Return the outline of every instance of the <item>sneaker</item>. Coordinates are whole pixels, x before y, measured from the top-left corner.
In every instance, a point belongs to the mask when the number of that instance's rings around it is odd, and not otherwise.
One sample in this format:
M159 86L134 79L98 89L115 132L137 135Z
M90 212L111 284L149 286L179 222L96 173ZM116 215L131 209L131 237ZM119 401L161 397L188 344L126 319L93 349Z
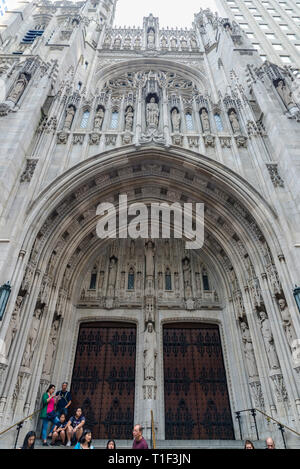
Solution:
M47 446L48 448L49 444L47 442L43 442L43 446Z
M71 441L68 441L66 445L67 447L71 447Z

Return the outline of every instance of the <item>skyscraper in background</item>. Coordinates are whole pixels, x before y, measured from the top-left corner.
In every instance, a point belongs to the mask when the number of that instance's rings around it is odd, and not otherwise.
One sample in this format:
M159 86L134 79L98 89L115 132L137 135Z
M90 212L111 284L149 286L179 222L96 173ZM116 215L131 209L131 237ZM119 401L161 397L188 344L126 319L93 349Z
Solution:
M231 19L235 20L246 33L254 46L258 51L263 59L267 59L279 65L290 65L299 67L300 61L300 1L296 0L215 0L221 16L227 16Z

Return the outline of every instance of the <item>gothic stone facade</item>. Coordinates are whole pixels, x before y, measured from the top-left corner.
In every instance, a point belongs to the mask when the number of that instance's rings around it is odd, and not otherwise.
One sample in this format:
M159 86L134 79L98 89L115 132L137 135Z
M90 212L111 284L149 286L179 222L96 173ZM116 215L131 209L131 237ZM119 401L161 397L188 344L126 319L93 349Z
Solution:
M300 202L300 111L298 101L297 77L291 68L281 68L261 59L237 25L206 10L196 15L191 29L160 29L158 17L146 17L141 28L113 29L113 21L116 2L112 0L90 0L81 3L41 1L22 5L22 16L8 17L0 53L0 73L6 89L0 107L1 172L0 229L0 284L11 281L12 291L0 328L0 430L39 409L42 393L50 382L71 381L79 328L83 322L104 321L130 322L137 326L137 343L134 418L149 429L152 409L160 439L165 436L163 356L162 330L165 324L181 322L218 324L220 330L235 437L240 438L234 412L245 409L257 408L300 431L300 368L294 341L300 336L300 319L292 291L300 276L299 212ZM119 193L128 194L128 201L205 202L205 245L200 251L186 251L182 240L159 240L153 244L138 240L102 241L96 235L96 207L101 201L116 203ZM246 422L247 436L253 436L253 425L250 417ZM274 427L266 424L262 436L271 435ZM0 444L10 445L14 435L10 434Z

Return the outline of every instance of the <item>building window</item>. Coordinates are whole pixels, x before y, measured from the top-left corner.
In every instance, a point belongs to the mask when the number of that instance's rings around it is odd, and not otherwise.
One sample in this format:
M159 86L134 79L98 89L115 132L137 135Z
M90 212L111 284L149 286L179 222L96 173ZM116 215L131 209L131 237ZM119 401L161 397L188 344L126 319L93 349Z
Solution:
M92 290L96 290L97 274L98 273L93 273L92 272L90 281L90 285L89 289Z
M279 51L283 50L283 47L279 44L273 44L273 48L277 51Z
M193 118L191 113L186 113L185 116L186 122L186 126L188 131L193 131L194 129Z
M90 113L90 112L91 111L87 110L83 113L81 122L80 127L80 128L85 129L86 129L88 124Z
M292 41L296 40L296 35L294 34L287 34L287 38Z
M220 116L221 115L217 113L215 114L214 115L214 116L216 124L217 130L221 132L222 131L224 130L222 120Z
M135 281L135 277L133 268L131 268L128 275L128 290L134 290Z
M167 269L165 275L165 290L168 291L172 291L172 281L170 269Z
M118 111L113 111L112 113L111 120L111 124L110 128L114 130L117 130L118 127L119 115Z
M204 291L210 291L210 288L208 275L206 270L203 270L202 277L203 283L203 287Z

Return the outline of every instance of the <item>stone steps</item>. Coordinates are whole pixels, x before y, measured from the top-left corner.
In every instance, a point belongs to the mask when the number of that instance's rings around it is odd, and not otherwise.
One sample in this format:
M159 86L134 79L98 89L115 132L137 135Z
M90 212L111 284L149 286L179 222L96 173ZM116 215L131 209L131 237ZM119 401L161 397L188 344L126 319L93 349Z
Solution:
M190 440L172 441L158 440L156 443L156 449L158 450L162 449L171 450L191 450L196 449L211 450L234 449L238 450L244 448L244 441L218 440ZM120 440L116 442L117 449L122 450L132 449L132 440ZM73 449L74 447L67 448L63 446L51 447L43 447L41 441L37 440L35 447L38 449ZM105 449L106 447L107 440L93 440L93 446L97 449ZM256 449L265 449L265 441L256 441L253 442Z

